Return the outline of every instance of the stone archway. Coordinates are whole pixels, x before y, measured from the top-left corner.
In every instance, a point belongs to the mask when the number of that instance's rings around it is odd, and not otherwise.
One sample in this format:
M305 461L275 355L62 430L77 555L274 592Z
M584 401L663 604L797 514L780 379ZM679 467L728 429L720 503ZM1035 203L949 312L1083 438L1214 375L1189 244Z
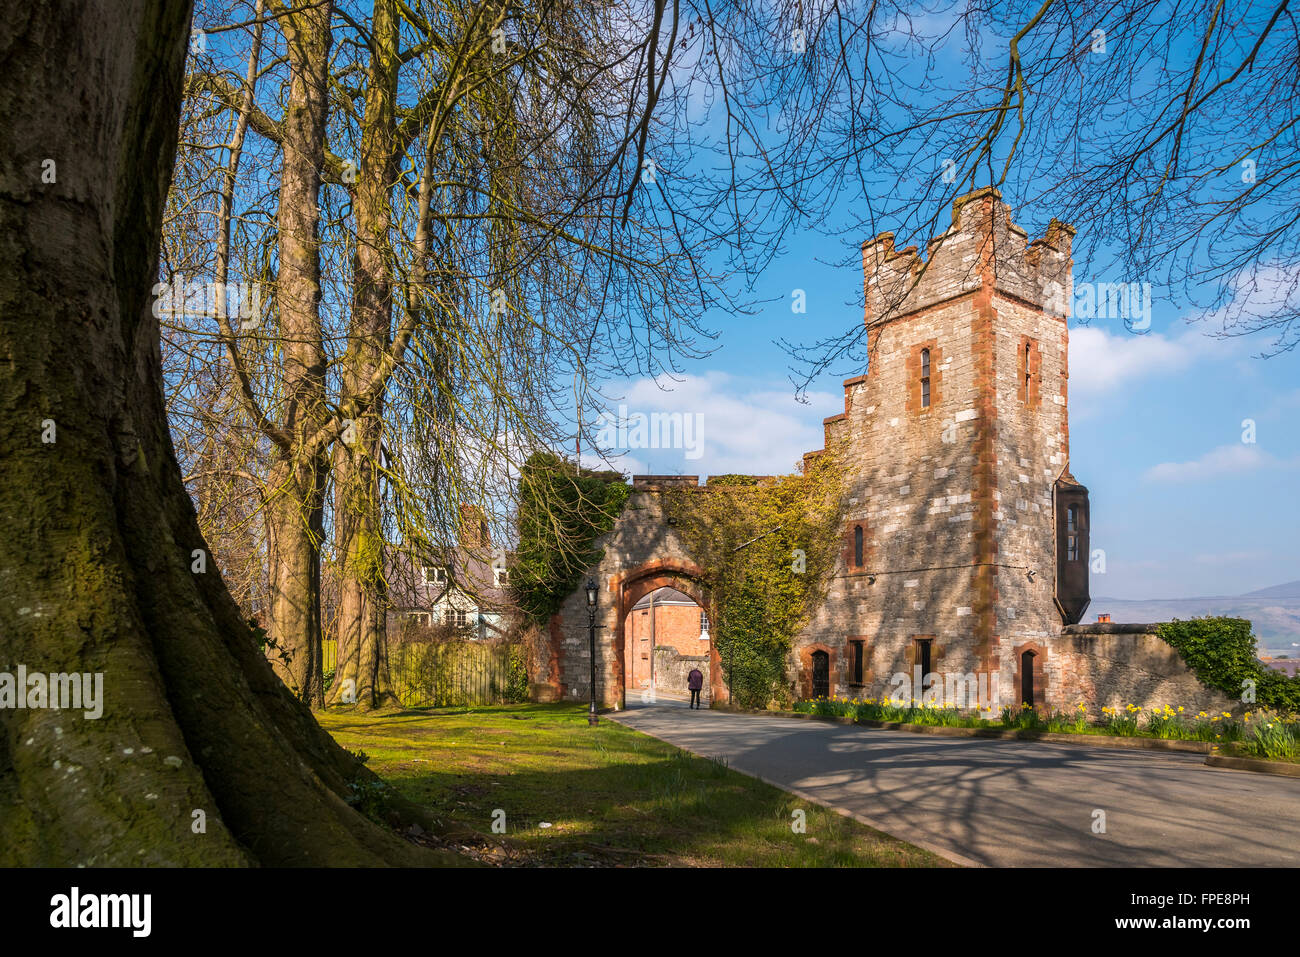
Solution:
M628 636L626 630L629 613L642 598L664 587L670 587L686 595L702 608L711 621L715 620L711 596L704 570L691 562L674 559L657 559L616 574L610 581L610 590L616 597L616 616L612 636L614 675L614 686L618 689L620 706L625 704L626 662ZM722 679L720 660L715 642L709 643L709 694L712 701L726 701L725 684Z

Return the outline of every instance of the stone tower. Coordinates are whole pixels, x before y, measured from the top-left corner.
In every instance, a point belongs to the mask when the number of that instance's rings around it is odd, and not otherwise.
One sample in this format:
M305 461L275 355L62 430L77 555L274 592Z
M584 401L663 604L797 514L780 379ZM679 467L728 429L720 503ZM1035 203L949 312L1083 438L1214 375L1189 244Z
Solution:
M849 458L850 487L840 562L826 601L796 644L793 671L802 696L825 691L877 697L888 693L891 677L920 667L934 673L997 675L997 703L1044 702L1046 647L1064 625L1077 621L1087 603L1087 492L1070 476L1067 405L1067 306L1071 299L1071 227L1052 220L1045 237L1029 242L995 189L983 189L955 200L950 228L930 241L924 261L915 246L897 251L889 232L862 244L869 371L844 383L845 411L824 421L827 447L843 439Z

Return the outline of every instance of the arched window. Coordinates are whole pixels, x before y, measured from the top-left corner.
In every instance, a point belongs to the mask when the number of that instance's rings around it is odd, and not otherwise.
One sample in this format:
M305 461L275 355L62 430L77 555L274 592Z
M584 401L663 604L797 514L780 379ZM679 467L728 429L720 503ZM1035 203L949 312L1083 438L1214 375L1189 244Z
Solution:
M1032 351L1032 344L1026 343L1025 347L1024 362L1024 382L1026 401L1031 394L1031 387L1032 369L1031 365Z
M860 569L863 565L864 561L863 557L864 553L864 535L862 527L859 525L854 528L854 566Z
M931 401L930 384L931 380L931 361L930 350L927 348L921 350L921 407L926 408L930 407Z

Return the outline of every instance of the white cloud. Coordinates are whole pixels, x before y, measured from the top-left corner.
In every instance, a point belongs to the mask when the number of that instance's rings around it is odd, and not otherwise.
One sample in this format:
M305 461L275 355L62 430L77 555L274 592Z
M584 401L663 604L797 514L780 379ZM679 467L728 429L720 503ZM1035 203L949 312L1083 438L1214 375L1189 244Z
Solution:
M689 459L685 449L632 449L629 460L650 471L671 474L785 474L793 472L804 453L824 447L823 418L843 411L843 397L829 392L808 393L806 405L795 400L792 389L773 383L746 383L727 373L711 372L701 376L688 375L676 380L665 376L628 382L624 398L610 401L610 412L616 416L621 405L629 417L636 414L673 413L699 416L700 455Z
M1255 445L1238 443L1220 446L1191 461L1162 463L1150 468L1143 475L1149 481L1180 482L1199 481L1229 475L1248 473L1276 463L1275 459L1260 450Z
M1140 387L1154 377L1174 375L1206 357L1232 358L1232 352L1225 343L1194 332L1188 332L1176 337L1153 333L1144 335L1121 333L1115 334L1095 326L1071 329L1069 340L1069 395L1072 411L1085 408L1090 401L1116 394L1128 388Z

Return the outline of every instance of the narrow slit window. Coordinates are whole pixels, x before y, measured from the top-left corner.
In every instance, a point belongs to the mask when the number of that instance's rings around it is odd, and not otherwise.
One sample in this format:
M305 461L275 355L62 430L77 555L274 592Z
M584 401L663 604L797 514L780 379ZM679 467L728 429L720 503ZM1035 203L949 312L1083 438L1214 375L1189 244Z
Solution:
M861 568L864 563L864 535L862 527L859 525L854 528L854 564L856 568Z
M921 351L921 408L929 408L931 403L931 393L930 389L931 379L931 360L930 351L928 348Z
M1024 357L1024 381L1026 401L1029 401L1031 394L1031 383L1032 373L1031 366L1032 346L1026 343Z

